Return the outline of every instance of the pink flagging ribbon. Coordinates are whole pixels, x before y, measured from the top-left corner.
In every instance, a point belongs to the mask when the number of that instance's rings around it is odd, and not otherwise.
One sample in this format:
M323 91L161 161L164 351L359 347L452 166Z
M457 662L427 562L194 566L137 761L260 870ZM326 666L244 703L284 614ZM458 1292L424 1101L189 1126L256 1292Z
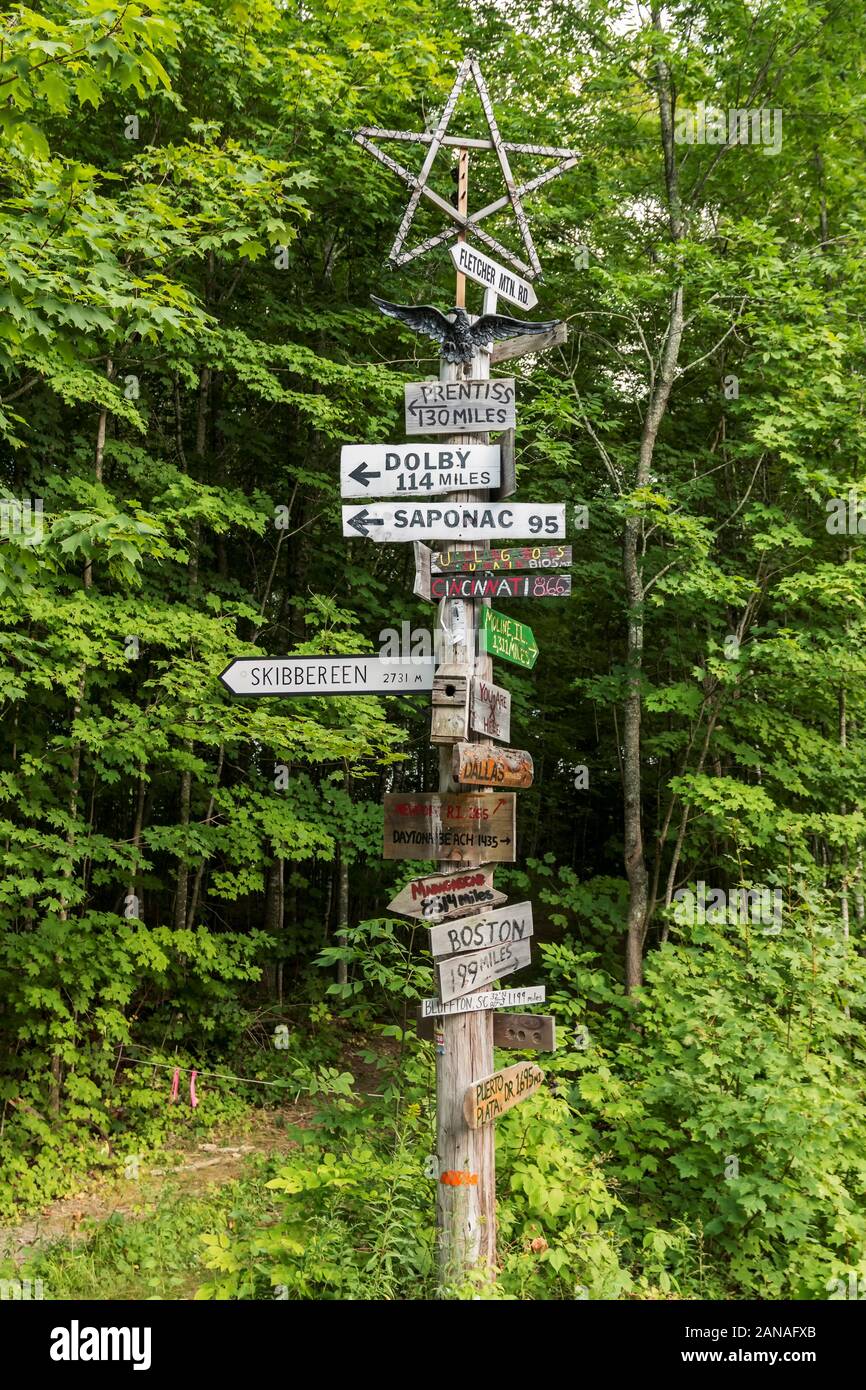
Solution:
M198 1106L195 1083L198 1072L192 1069L190 1080L190 1104L193 1109Z
M170 1097L170 1103L174 1103L179 1098L179 1083L180 1069L176 1067L173 1074Z

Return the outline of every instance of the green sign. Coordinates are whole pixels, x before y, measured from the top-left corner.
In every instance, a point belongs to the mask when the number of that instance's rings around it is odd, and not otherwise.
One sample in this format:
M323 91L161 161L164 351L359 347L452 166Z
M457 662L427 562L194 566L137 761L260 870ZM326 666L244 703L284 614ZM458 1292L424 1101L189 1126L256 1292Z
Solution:
M532 631L530 627L490 608L483 608L481 612L480 638L482 650L491 655L500 657L526 668L533 668L539 650Z

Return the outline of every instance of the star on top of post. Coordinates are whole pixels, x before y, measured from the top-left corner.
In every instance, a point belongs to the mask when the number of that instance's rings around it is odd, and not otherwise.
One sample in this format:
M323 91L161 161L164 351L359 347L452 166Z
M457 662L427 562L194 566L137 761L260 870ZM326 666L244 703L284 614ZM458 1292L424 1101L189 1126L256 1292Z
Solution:
M407 132L365 127L356 133L354 140L408 184L412 192L389 256L392 266L402 266L423 254L468 232L532 281L542 273L522 202L523 197L574 166L579 161L576 152L570 149L502 141L489 94L477 60L473 54L468 54L461 63L452 89L435 128L427 132ZM464 149L496 151L507 193L476 212L461 212L429 186L428 179L437 154L442 146ZM474 79L490 135L489 140L446 134L459 97L470 76ZM404 249L407 236L422 197L427 199L456 224L410 249ZM478 224L510 204L521 235L529 264L510 251ZM425 144L429 146L420 172L416 175L378 147L373 140L391 140ZM508 156L515 153L558 159L556 166L519 184L515 183Z

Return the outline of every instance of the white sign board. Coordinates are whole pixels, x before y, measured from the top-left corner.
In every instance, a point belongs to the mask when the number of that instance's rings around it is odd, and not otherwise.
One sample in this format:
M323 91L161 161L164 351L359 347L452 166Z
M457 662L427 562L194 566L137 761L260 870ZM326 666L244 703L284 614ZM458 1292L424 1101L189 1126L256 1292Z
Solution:
M531 284L467 242L460 242L450 248L452 259L457 271L494 292L502 298L524 309L533 308L537 303L537 297Z
M477 431L505 431L515 426L515 382L513 378L494 379L454 381L425 381L405 384L405 429L407 434L471 433Z
M565 504L505 503L456 503L445 501L438 504L376 504L342 507L343 536L368 536L378 542L407 542L421 539L446 540L486 540L534 537L559 540L565 536Z
M531 953L530 941L508 942L482 950L448 958L436 964L439 996L445 1004L453 999L517 971L530 963Z
M370 655L237 658L220 674L220 679L234 695L263 696L381 695L388 694L423 693L432 691L435 663L433 655L408 659Z
M523 902L497 910L463 918L432 927L429 934L430 948L434 956L449 955L505 943L521 941L533 935L532 907L530 902Z
M419 443L395 445L345 445L341 451L341 496L346 497L364 497L416 495L421 497L451 491L497 487L501 480L499 445L440 445Z
M421 1001L420 1012L423 1018L490 1010L513 1006L521 1007L545 1002L546 992L544 985L519 989L510 989L495 991L482 991L468 994L444 1003L439 999L425 999Z

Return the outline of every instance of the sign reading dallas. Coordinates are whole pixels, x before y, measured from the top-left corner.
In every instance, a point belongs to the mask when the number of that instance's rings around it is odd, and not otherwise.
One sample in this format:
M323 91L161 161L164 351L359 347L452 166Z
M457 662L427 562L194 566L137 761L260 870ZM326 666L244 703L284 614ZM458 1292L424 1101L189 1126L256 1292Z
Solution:
M516 797L514 792L464 794L426 793L387 793L384 799L384 858L389 859L440 859L457 861L474 866L487 862L513 862L515 858L515 833Z
M450 248L451 254L456 270L475 282L495 291L498 296L523 308L533 308L537 303L537 297L531 284L467 242L462 242Z
M500 451L498 445L411 445L344 445L341 451L341 493L342 497L388 496L422 491L431 494L463 489L496 487L500 481Z
M509 429L515 426L515 383L513 378L489 380L470 380L453 382L429 381L405 384L405 428L407 434L430 433L454 433Z
M541 536L560 538L565 535L565 504L502 503L443 503L437 506L380 504L342 507L343 534L350 537L356 535L368 536L377 542L410 541L420 539L466 540L495 539L505 534L516 537Z
M506 895L493 889L493 870L480 868L466 872L431 876L414 880L404 887L388 905L390 911L432 922L459 916L473 908L494 908L506 902Z
M524 750L496 747L479 743L462 742L454 744L452 758L452 775L457 784L479 784L498 787L515 788L528 788L533 784L534 766L532 756Z
M220 680L235 695L266 696L381 695L399 693L423 693L432 691L435 662L433 655L407 659L366 655L236 658L220 673Z

